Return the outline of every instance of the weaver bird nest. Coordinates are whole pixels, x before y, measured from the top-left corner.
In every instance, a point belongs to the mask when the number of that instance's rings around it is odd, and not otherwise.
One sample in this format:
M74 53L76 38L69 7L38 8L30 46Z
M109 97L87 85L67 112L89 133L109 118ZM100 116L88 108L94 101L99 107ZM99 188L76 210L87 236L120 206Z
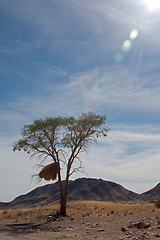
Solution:
M40 178L44 178L44 179L49 181L50 180L54 180L58 177L57 176L59 169L59 164L57 163L52 163L47 165L40 171L39 176Z

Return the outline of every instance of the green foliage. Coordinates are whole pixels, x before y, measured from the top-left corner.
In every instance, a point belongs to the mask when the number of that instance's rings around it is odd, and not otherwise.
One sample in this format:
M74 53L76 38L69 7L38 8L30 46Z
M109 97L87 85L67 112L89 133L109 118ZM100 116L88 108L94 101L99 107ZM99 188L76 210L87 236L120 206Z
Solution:
M19 151L23 150L28 153L32 152L34 154L38 154L47 155L52 157L54 152L53 150L56 146L61 144L59 140L59 136L58 135L61 127L66 125L65 120L65 119L61 117L58 117L54 118L47 118L43 120L42 119L36 120L32 124L28 125L24 125L23 129L21 130L21 134L23 137L23 139L19 139L15 145L13 147L13 151L19 150L17 151Z
M97 142L96 138L102 135L105 136L107 136L108 129L103 129L100 127L104 124L105 124L106 117L104 116L96 115L91 112L88 113L83 114L77 119L73 118L68 119L67 127L68 131L66 135L63 137L62 141L63 145L69 147L69 148L73 148L75 145L79 144L79 147L80 145L82 150L87 149L87 144L92 141Z
M70 148L72 152L74 149L79 148L79 152L80 151L86 150L88 143L93 141L96 142L96 138L100 136L106 136L108 130L100 128L105 124L106 117L94 114L91 112L82 114L77 120L73 117L66 118L62 117L49 118L36 120L32 124L28 125L24 125L23 129L21 130L21 134L23 138L18 140L16 144L14 144L13 149L14 151L18 150L19 151L23 150L28 153L36 154L40 154L42 156L51 156L56 162L57 158L58 151L63 151L64 148Z

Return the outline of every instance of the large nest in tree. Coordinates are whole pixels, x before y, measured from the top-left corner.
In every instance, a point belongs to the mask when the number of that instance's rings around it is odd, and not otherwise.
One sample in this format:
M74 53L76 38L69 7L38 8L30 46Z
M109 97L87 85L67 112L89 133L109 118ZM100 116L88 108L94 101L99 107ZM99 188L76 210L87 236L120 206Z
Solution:
M40 171L39 176L40 178L44 178L44 179L49 181L50 180L55 180L57 178L57 174L59 169L59 164L57 163L52 163L47 165Z

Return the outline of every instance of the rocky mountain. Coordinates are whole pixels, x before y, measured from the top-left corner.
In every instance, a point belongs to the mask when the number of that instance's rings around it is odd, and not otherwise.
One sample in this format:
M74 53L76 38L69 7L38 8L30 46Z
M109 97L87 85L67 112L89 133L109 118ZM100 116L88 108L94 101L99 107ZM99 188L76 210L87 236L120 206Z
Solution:
M160 198L160 183L154 188L147 192L143 194L137 194L124 188L124 187L116 183L99 179L84 178L80 178L73 181L69 181L68 190L68 200L70 201L77 200L75 201L82 200L107 201L118 202L144 200L149 200L155 198ZM59 200L59 189L58 182L39 187L28 193L20 196L16 198L12 201L7 203L0 203L0 209L15 208L31 208L48 204L53 203L57 203Z
M138 198L138 194L132 192L126 189L120 185L116 183L108 181L105 181L101 179L100 179L81 178L69 183L69 191L68 200L86 200L105 201L110 201L114 202L123 201L129 201L134 199L134 200Z
M146 201L149 201L156 200L160 199L160 183L155 186L155 187L148 191L142 194L141 193L141 198Z

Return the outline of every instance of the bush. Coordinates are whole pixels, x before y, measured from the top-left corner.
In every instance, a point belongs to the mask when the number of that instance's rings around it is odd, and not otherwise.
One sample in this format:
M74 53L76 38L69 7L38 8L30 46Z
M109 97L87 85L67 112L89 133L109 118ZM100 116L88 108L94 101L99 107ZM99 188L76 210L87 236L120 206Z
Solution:
M157 208L160 208L160 200L157 200L155 204Z

